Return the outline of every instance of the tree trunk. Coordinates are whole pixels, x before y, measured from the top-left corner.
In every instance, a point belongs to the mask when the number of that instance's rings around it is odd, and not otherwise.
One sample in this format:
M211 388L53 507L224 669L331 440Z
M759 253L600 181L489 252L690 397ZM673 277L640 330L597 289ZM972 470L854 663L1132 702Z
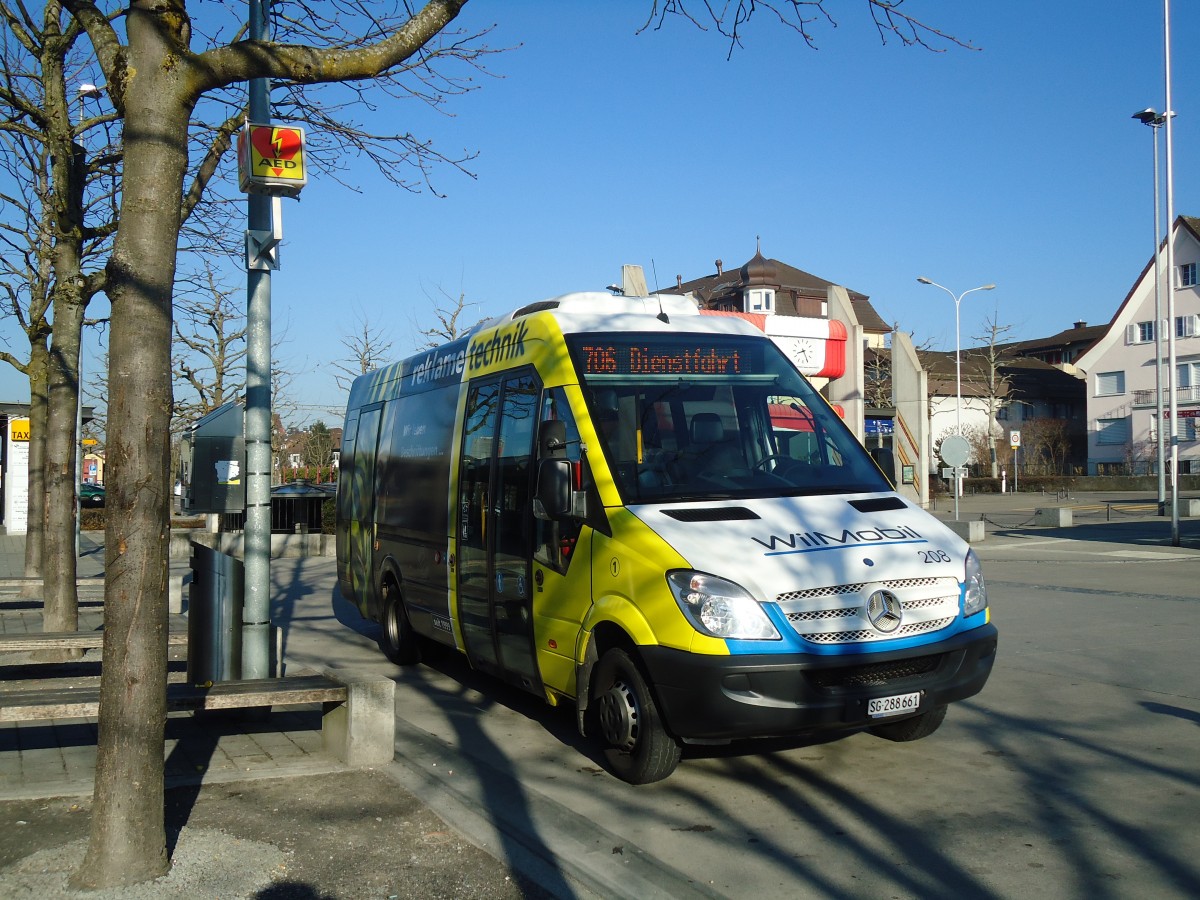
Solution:
M45 631L74 631L78 629L77 567L78 488L77 465L80 343L83 319L83 303L77 287L56 292L54 303L54 324L49 367L49 409L46 433L46 461L45 470L47 509L44 555L45 562L43 627Z
M28 471L28 515L24 562L24 576L28 579L41 579L43 572L43 543L45 528L46 504L44 470L48 410L47 409L49 351L44 338L40 341L31 342L31 357L27 368L30 387L30 451ZM32 581L27 584L27 595L41 594L41 585Z
M105 621L97 761L89 846L81 866L71 878L75 888L105 888L144 882L169 870L165 841L163 784L166 675L167 586L170 501L170 451L172 290L190 110L180 29L187 24L180 3L134 0L127 12L128 53L124 132L124 175L119 230L108 266L111 325L109 352L109 422L115 425L108 433Z

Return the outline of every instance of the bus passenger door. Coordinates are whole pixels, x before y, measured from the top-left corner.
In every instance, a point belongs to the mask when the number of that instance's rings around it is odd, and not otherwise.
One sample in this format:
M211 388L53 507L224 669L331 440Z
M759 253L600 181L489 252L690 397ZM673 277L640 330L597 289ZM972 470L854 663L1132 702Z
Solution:
M531 561L533 550L533 520L531 506L534 437L536 432L539 386L532 372L473 383L468 392L459 478L458 515L458 614L466 651L474 666L499 674L529 690L541 692L533 648L533 633Z

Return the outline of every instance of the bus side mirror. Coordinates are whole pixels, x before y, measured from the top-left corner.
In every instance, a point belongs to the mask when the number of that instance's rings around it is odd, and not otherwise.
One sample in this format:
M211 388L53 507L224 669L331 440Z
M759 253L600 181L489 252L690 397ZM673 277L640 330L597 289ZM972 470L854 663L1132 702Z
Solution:
M566 459L542 459L538 465L537 482L533 503L533 511L536 518L547 521L559 520L572 514L572 463Z

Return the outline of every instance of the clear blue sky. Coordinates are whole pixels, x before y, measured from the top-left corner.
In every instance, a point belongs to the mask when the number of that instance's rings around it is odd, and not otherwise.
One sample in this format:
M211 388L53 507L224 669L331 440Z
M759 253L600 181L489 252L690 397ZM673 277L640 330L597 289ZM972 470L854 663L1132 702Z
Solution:
M353 173L362 193L313 177L299 203L284 200L283 266L273 280L275 331L288 331L282 355L299 371L292 392L306 405L343 405L326 363L346 354L338 341L362 313L391 332L397 358L413 350L416 321L442 293L467 295L475 319L571 290L599 289L619 278L622 263L640 263L663 286L711 273L717 257L733 268L752 257L758 235L765 254L868 295L884 319L945 350L954 348L954 305L944 292L916 283L922 274L958 292L992 281L999 287L963 301L963 344L996 312L1014 339L1050 335L1079 320L1107 322L1150 256L1153 243L1151 130L1129 117L1144 107L1164 108L1161 2L1098 4L1076 0L953 3L911 0L904 8L981 48L937 53L880 40L863 3L828 0L839 26L815 25L819 51L761 15L729 61L725 41L678 20L638 35L649 0L473 2L460 19L468 29L497 23L488 44L514 50L492 57L479 91L450 101L444 117L410 101L385 108L390 125L429 139L446 152L477 151L474 180L446 168L433 174L442 198L392 189L361 162ZM1200 5L1174 2L1175 213L1199 216L1200 59L1189 47L1200 30Z

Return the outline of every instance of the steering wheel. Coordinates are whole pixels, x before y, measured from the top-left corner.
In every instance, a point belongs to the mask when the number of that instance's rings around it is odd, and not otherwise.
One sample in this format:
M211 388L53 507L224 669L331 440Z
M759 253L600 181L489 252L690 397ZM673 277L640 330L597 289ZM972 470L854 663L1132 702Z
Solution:
M769 454L758 461L751 466L752 469L758 469L765 468L765 465L770 462L789 462L791 458L775 454Z

